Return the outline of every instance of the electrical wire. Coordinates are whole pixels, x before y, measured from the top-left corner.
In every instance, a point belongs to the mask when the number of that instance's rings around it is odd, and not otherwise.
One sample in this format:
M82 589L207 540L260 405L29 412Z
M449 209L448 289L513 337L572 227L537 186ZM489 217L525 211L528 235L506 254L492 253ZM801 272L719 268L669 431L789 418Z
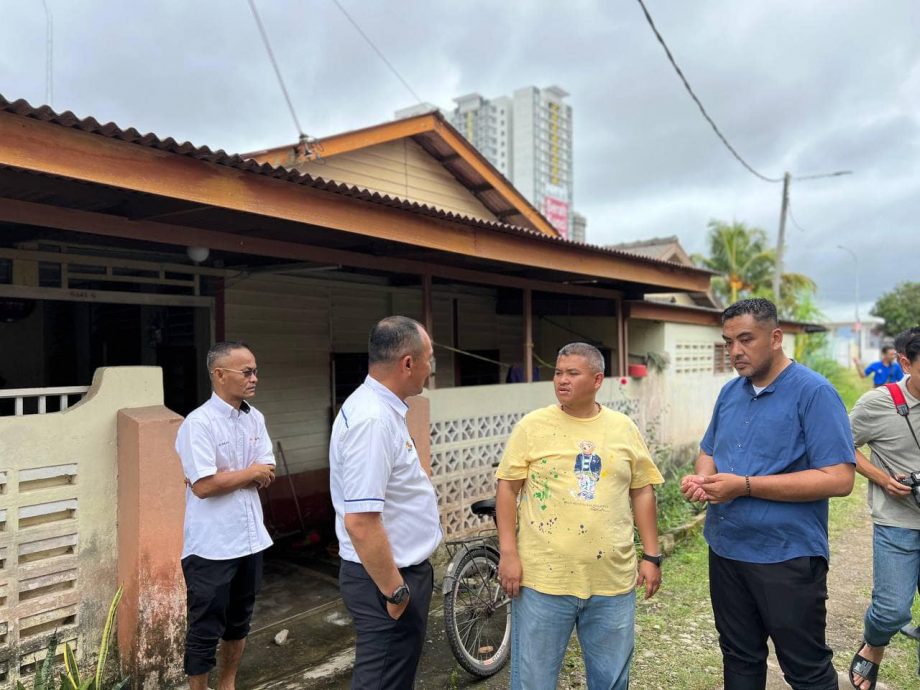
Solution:
M648 23L665 52L669 61L673 67L693 101L695 102L701 113L718 137L738 162L751 173L763 181L771 183L778 183L783 181L783 177L775 178L766 176L754 169L738 152L721 132L718 127L694 92L656 26L643 0L637 0L642 9Z
M306 140L307 136L304 132L300 124L290 97L279 68L267 34L253 0L247 0L258 28L269 57L278 81L280 87L301 140Z
M345 9L338 0L331 0L345 17L364 39L367 43L390 70L416 100L420 105L424 102L422 100L398 71L352 17Z

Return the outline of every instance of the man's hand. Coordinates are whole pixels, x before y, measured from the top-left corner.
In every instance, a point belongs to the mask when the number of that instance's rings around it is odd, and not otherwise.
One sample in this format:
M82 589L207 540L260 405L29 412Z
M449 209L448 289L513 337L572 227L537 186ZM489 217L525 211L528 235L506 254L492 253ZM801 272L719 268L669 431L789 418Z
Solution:
M710 503L717 504L726 503L746 493L746 483L744 477L729 473L718 473L713 475L704 477L701 483L701 487Z
M403 614L408 606L411 596L412 595L408 595L401 604L394 604L387 602L386 606L388 615L394 620L398 620Z
M518 554L515 552L507 554L502 553L500 557L499 568L498 572L501 585L507 595L513 597L517 597L519 593L522 576L522 565Z
M706 493L702 487L702 484L705 479L705 475L686 475L681 480L681 485L680 489L686 500L692 502L704 502L708 500Z
M887 494L892 497L895 498L906 496L911 493L911 487L910 487L899 482L898 480L907 478L905 474L898 474L893 477L888 475L886 483L880 485Z
M640 560L638 570L638 575L636 585L638 588L645 584L645 594L644 599L649 599L657 592L660 587L662 577L660 567L646 560Z
M252 482L256 483L259 489L265 488L273 482L275 477L275 468L273 465L263 464L254 464L249 467L249 469L252 475Z

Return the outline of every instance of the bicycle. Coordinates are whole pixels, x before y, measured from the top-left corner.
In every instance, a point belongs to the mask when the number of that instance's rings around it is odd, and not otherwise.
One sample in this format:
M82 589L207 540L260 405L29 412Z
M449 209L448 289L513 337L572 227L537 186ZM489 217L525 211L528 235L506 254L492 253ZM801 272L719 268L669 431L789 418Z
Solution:
M443 582L445 632L452 651L459 664L471 674L481 678L491 677L502 669L510 656L511 636L511 601L502 588L498 577L499 555L496 532L493 528L468 539L450 541L445 544L451 557ZM470 508L475 515L491 517L495 522L495 499L476 501Z

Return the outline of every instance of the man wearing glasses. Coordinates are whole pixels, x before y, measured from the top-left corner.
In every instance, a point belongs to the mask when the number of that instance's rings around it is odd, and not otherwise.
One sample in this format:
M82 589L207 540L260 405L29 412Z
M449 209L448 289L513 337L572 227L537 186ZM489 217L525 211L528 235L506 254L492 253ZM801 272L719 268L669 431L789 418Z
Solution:
M244 342L218 342L208 350L207 365L213 389L210 399L188 415L178 430L176 449L182 462L187 485L182 566L187 588L188 625L184 663L190 690L206 690L209 671L215 667L219 640L221 658L218 687L222 690L234 688L236 675L249 630L255 597L261 583L263 551L272 543L265 527L258 492L274 480L275 462L263 415L246 402L255 395L258 371L254 354Z
M341 560L340 581L341 595L354 620L357 637L352 689L402 690L412 688L424 641L433 583L433 569L428 559L442 539L435 491L421 464L406 423L406 398L420 394L435 365L429 335L416 321L404 316L390 316L376 324L369 335L369 373L362 385L345 401L334 422L330 444L330 481Z

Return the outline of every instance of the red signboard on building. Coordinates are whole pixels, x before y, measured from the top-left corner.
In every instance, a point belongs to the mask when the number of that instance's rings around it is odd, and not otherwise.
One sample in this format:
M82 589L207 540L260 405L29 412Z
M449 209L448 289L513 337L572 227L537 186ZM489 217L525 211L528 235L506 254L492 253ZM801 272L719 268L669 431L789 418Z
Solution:
M559 233L564 238L568 238L568 212L569 206L567 202L557 198L549 196L544 196L544 215L549 222Z

